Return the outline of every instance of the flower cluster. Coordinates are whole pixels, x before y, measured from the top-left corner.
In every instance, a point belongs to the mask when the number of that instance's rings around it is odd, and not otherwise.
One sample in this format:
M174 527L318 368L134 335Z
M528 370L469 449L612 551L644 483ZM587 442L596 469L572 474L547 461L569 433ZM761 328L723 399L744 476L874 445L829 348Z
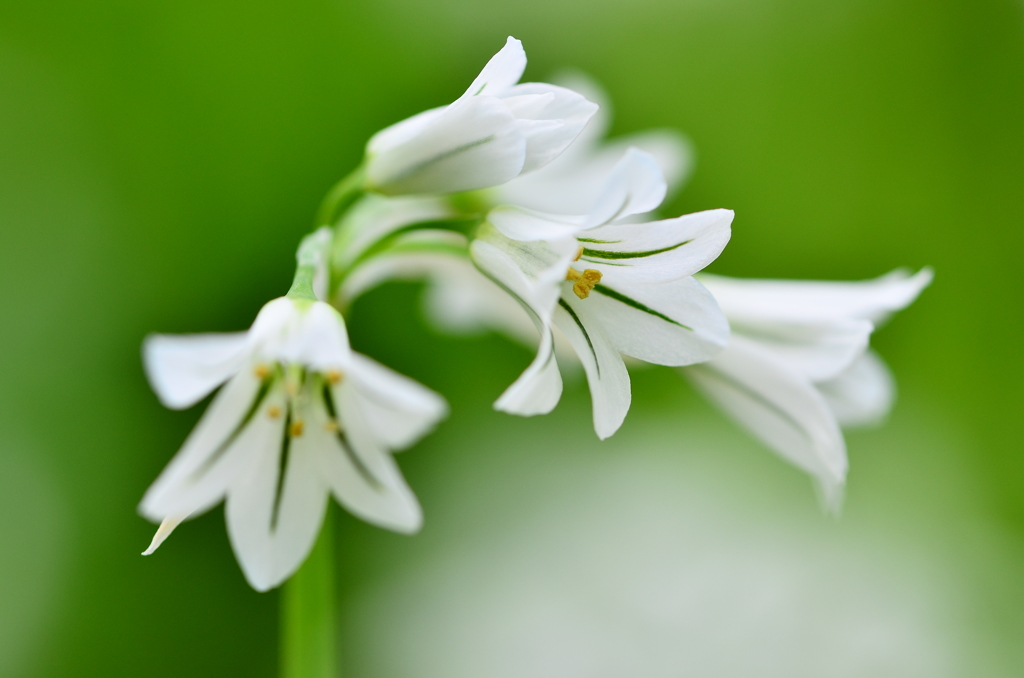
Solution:
M190 407L223 384L202 419L141 502L141 514L161 524L146 554L153 552L179 523L224 501L230 541L250 585L261 591L277 586L295 572L315 543L330 496L358 517L389 529L411 533L421 526L421 510L392 456L417 441L444 417L448 407L439 395L350 349L342 313L356 297L383 281L425 279L427 315L436 326L459 333L493 329L536 348L534 359L495 402L495 409L522 416L550 413L562 395L561 367L581 366L590 385L595 433L603 440L618 431L631 404L628 362L676 367L725 411L782 456L814 476L828 507L837 509L848 465L840 426L871 423L885 416L893 400L893 378L867 344L876 324L913 301L932 278L928 269L912 276L900 271L862 284L739 280L700 273L720 255L730 239L733 211L719 208L669 219L655 216L669 192L679 187L689 166L689 146L679 134L656 130L612 143L601 140L609 116L599 89L578 75L563 85L519 82L527 61L520 42L511 37L457 101L390 126L369 139L363 164L327 194L315 230L299 247L295 280L287 295L266 304L247 333L149 337L143 349L147 374L162 403L173 408Z

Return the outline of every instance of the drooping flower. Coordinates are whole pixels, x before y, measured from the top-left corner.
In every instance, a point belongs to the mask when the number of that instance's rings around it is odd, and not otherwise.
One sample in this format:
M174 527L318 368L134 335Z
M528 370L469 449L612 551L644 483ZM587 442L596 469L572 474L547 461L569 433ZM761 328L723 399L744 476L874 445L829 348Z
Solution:
M553 83L581 94L600 107L573 143L553 161L537 171L522 175L487 192L493 204L513 205L555 214L579 214L587 212L596 202L613 169L630 148L637 148L651 155L657 162L665 181L669 199L687 179L693 166L693 149L687 138L674 129L649 129L608 140L604 138L610 126L613 112L609 97L599 84L585 74L574 72L554 78Z
M858 282L827 282L735 279L703 274L700 279L714 295L733 328L728 347L708 363L684 368L684 372L710 399L774 451L815 478L827 508L836 512L840 506L848 463L841 427L871 424L885 417L894 399L894 381L882 360L868 348L871 334L880 322L912 303L933 278L930 268L913 275L899 269L874 280Z
M390 195L418 193L450 193L496 186L547 164L568 147L598 108L578 93L546 83L517 84L526 66L526 55L519 40L509 37L504 48L492 58L462 96L449 106L428 110L389 127L374 135L367 144L366 186L370 190Z
M629 223L629 217L656 209L665 195L665 184L654 158L633 148L619 161L589 214L578 216L555 215L509 206L494 208L469 247L476 266L527 309L541 336L537 357L496 402L495 408L522 416L549 412L561 395L561 380L554 354L553 327L563 333L584 366L592 395L595 431L603 440L620 427L631 401L629 380L622 354L655 364L678 366L707 361L725 346L729 326L710 293L691 276L716 258L729 240L732 211L714 210L656 222Z
M154 335L145 341L144 356L147 374L162 403L173 408L189 407L226 381L180 451L146 493L139 510L146 518L163 522L146 554L152 553L182 519L200 514L224 500L229 537L246 579L256 590L268 590L288 578L306 558L318 535L330 495L361 519L398 532L414 532L421 526L421 509L392 458L392 451L412 445L446 414L446 404L437 394L350 349L343 319L333 307L315 299L310 284L316 268L308 265L303 281L300 249L300 273L290 295L266 303L248 332L183 336Z

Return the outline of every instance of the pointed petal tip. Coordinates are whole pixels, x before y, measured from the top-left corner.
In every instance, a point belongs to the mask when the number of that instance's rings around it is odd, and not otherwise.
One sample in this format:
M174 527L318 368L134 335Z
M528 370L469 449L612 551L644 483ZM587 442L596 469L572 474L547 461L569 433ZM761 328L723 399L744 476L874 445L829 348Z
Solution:
M161 523L153 537L149 546L141 555L146 556L150 555L156 551L159 547L170 535L174 530L187 516L171 516L164 519Z

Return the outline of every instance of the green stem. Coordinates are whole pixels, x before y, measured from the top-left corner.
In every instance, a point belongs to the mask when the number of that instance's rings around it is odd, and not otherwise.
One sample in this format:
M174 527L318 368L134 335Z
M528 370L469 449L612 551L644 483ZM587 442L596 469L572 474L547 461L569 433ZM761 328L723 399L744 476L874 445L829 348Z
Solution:
M281 678L338 678L335 625L334 554L334 524L332 507L328 508L319 538L308 558L300 568L283 586L281 598Z
M365 192L366 174L364 165L360 165L348 175L342 179L332 187L323 199L316 218L316 226L333 226L340 215Z

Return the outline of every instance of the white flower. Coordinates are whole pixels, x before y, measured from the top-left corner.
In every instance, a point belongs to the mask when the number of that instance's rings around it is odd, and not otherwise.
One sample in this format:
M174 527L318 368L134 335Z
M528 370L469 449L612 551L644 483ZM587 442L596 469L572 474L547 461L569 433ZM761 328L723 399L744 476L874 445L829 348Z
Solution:
M476 266L526 308L542 336L537 356L524 373L496 402L495 408L515 414L530 415L549 412L559 400L562 384L554 354L553 326L566 337L585 368L592 396L595 430L601 439L609 437L620 427L630 404L630 385L622 354L655 364L679 366L705 361L716 355L726 343L729 328L712 295L691 276L716 258L729 240L732 211L714 210L656 222L628 224L629 217L656 209L665 195L665 183L652 156L632 148L615 167L591 212L582 216L551 215L515 207L498 207L491 212L469 248Z
M688 367L683 371L706 395L778 454L815 477L828 509L838 511L848 465L845 444L840 427L876 423L889 412L894 396L893 379L881 359L867 348L876 324L911 303L932 280L932 271L927 268L912 276L901 269L871 281L851 282L744 280L705 275L700 278L718 301L732 328L729 346L709 363Z
M688 139L676 130L668 129L647 130L605 141L604 137L611 123L612 109L609 98L603 89L592 79L580 73L574 73L553 79L554 83L581 94L600 107L573 143L559 156L543 168L491 189L488 193L494 204L507 204L557 214L578 214L586 212L593 206L613 169L631 147L638 148L654 157L664 177L670 197L687 179L693 165L693 149Z
M391 451L411 445L446 414L446 405L438 395L350 349L343 320L334 308L320 301L283 297L265 304L248 332L183 336L152 336L146 340L144 355L147 374L162 403L173 408L189 407L227 380L182 448L145 495L139 509L146 518L163 522L146 554L151 553L181 520L205 511L225 499L229 537L244 574L254 588L261 591L277 586L298 568L316 541L330 494L355 515L385 528L412 533L421 526L421 509L392 458Z
M596 105L570 90L543 83L517 84L526 66L526 57L520 42L510 36L505 47L492 58L462 96L449 106L428 110L378 132L367 143L367 189L390 195L417 193L451 193L495 186L543 166L558 156L577 136L597 109Z

